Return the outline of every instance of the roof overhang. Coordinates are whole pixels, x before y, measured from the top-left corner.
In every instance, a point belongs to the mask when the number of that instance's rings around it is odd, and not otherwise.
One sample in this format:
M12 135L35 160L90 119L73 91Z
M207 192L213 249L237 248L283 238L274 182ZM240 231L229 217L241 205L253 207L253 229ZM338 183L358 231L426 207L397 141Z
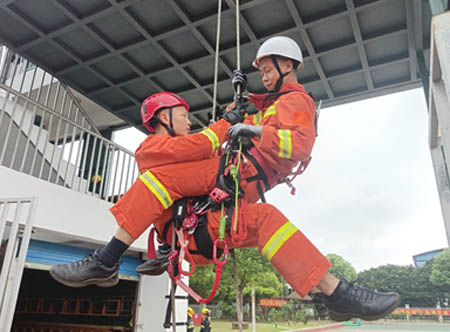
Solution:
M28 0L0 0L0 41L37 64L132 126L140 127L139 108L141 101L154 92L168 90L180 94L191 105L193 130L208 124L212 107L215 43L218 1L163 0L101 0L79 1L55 0L42 1ZM430 27L431 13L429 3L421 0L335 0L321 1L289 0L241 0L240 19L241 66L249 78L249 91L263 92L259 74L251 64L260 43L272 35L283 35L291 37L299 43L304 54L304 69L298 74L299 80L318 99L323 99L325 107L422 86L420 71L425 74L429 67ZM225 105L234 97L230 79L236 64L235 1L225 0L223 6L220 44L218 102Z

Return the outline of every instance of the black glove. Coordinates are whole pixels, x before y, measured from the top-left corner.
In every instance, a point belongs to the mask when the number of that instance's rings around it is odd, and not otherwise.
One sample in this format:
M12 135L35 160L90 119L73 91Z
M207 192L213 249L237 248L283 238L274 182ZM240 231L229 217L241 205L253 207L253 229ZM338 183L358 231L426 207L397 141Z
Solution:
M237 86L239 86L241 87L240 91L241 93L246 90L247 86L247 76L241 70L237 69L236 68L233 72L232 85L234 90L237 91Z
M239 123L237 123L228 129L227 133L229 137L234 139L235 138L239 136L252 138L256 136L261 137L262 132L262 128L261 126L257 126Z
M244 119L248 105L248 104L249 103L245 102L240 104L231 110L224 113L223 118L227 121L232 125L242 122Z

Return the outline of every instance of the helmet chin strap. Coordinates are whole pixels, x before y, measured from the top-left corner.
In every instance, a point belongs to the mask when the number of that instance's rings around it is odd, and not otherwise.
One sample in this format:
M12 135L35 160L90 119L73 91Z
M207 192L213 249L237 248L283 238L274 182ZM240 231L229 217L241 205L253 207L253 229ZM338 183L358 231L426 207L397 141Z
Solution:
M169 125L171 126L168 126L160 120L158 119L160 124L161 124L172 137L176 137L175 132L173 129L173 107L169 108Z
M283 82L284 77L288 75L291 71L289 71L283 74L282 72L281 74L281 70L278 63L277 58L275 55L271 55L271 58L274 65L276 69L279 74L279 78L277 81L275 86L273 90L269 91L270 92L278 92Z

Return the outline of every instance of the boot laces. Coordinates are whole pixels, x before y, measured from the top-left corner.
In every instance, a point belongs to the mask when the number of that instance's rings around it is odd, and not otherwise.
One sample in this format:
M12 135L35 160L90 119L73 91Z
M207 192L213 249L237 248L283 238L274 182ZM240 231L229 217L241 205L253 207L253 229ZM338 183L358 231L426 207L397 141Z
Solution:
M351 282L348 288L349 292L349 298L353 299L359 302L365 302L367 303L372 302L377 293L376 290L374 290L361 286L355 285Z
M88 254L87 256L82 259L78 261L74 262L74 268L77 270L79 270L85 267L96 264L96 260L94 259L93 254Z

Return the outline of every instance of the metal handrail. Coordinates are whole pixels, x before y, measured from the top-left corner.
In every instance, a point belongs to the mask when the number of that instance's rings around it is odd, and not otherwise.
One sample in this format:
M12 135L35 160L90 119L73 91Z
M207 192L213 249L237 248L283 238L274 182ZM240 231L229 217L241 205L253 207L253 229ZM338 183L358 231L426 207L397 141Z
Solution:
M5 251L3 257L2 267L0 271L0 331L10 331L14 315L14 309L19 294L20 284L33 227L37 204L37 197L29 198L0 198L0 239L7 239Z
M97 137L97 138L109 143L114 146L118 149L120 149L130 154L134 154L133 152L125 148L118 144L103 137L98 131L96 132L90 130L84 127L70 119L67 118L60 114L53 111L52 109L45 106L39 103L24 95L21 95L20 98L22 98L35 106L40 108L48 112L51 112L53 116L55 116L62 120L66 121L67 123L72 125L93 135ZM0 89L3 89L7 91L12 91L11 89L3 84L0 83Z
M81 110L81 105L64 84L56 80L51 75L46 79L47 73L37 66L32 67L33 72L27 73L30 62L9 50L5 65L0 71L0 165L5 166L50 182L112 202L121 197L137 177L137 165L132 152L101 136L99 132L85 112ZM40 82L36 83L36 77L40 77Z

